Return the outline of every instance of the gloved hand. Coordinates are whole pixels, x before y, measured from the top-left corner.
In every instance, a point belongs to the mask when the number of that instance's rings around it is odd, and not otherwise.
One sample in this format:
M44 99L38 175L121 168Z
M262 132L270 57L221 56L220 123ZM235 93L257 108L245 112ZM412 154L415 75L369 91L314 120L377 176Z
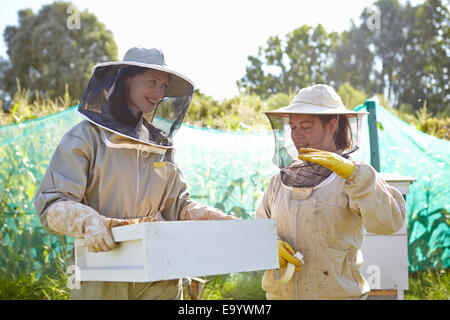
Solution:
M76 238L85 240L85 244L90 252L110 251L119 245L114 240L111 232L111 228L129 224L127 220L112 218L106 218L90 207L74 201L60 201L50 206L47 212L47 220L49 228L58 233Z
M195 202L191 202L180 210L179 216L179 220L184 220L182 221L191 220L240 220L232 215L228 215L216 208L210 206Z
M300 148L299 151L302 154L297 157L302 160L319 164L333 171L341 177L347 179L352 173L355 167L354 163L347 159L335 153L311 148Z
M115 242L112 235L111 230L114 227L131 224L127 220L112 218L106 218L98 213L95 215L90 215L85 218L83 222L84 228L84 236L85 244L90 252L95 252L108 251L116 248L119 244Z
M129 221L130 224L136 224L150 222L158 222L158 216L159 215L155 214L154 215L142 217L140 218L131 218L126 220Z
M300 266L302 265L301 261L294 257L292 256L296 253L295 252L291 246L287 243L281 240L278 240L279 262L281 268L282 268L286 267L288 262L294 264L295 266L295 271L300 271Z

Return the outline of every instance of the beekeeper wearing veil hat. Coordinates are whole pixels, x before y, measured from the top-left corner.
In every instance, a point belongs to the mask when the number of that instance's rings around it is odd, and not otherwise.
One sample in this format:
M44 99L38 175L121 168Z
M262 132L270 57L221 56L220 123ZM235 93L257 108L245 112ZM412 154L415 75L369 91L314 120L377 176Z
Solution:
M370 290L368 284L361 274L360 269L363 259L360 249L364 238L364 229L374 234L391 234L400 229L405 221L406 213L405 202L400 192L386 183L369 164L353 160L350 154L358 148L359 132L364 113L347 109L339 96L331 86L318 84L300 90L289 106L266 112L272 127L275 140L275 154L272 162L281 169L271 179L256 213L257 218L276 218L280 264L281 270L267 270L264 275L262 285L268 299L365 299Z
M194 85L190 79L166 67L163 52L157 49L132 48L126 52L122 61L107 62L96 65L80 103L78 111L85 119L67 132L57 147L35 196L34 204L43 226L50 232L84 239L89 251L97 252L112 250L117 246L110 231L111 227L140 222L183 220L226 220L234 218L217 209L192 201L182 173L174 162L172 137L180 126L186 113L194 91ZM83 282L80 289L72 289L72 299L181 299L181 280L171 280L145 283L109 282Z

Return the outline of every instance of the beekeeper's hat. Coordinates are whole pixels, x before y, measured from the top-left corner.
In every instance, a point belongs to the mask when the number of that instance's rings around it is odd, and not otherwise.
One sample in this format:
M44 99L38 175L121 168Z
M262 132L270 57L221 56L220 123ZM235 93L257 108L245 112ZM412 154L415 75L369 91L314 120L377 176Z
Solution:
M101 63L94 66L92 70L93 74L97 68L102 68L110 66L138 66L157 70L165 72L169 74L171 79L167 90L165 96L169 97L186 96L191 95L195 88L194 83L187 77L177 72L170 69L166 66L163 52L161 50L153 48L149 49L140 47L133 47L126 52L122 61L113 61Z

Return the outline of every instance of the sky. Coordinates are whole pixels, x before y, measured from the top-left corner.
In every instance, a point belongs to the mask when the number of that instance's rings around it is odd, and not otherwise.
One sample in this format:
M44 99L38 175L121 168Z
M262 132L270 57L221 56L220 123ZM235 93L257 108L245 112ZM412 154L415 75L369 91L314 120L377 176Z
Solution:
M89 0L73 0L72 3L81 11L87 10L92 13L111 31L118 46L118 56L120 60L128 49L135 46L160 48L164 51L167 67L183 74L192 80L201 92L218 100L230 98L239 93L235 82L245 76L248 55L256 55L260 46L264 47L268 38L272 36L283 36L304 24L311 26L323 25L327 32L335 31L340 32L349 29L352 19L355 23L360 24L360 15L364 8L373 5L374 0L347 0L343 1L327 0L199 0L129 0L125 1ZM36 14L41 7L55 1L35 0L0 0L0 28L2 35L6 25L17 25L17 13L20 9L31 8ZM2 37L0 44L0 56L7 58L6 47ZM409 0L411 4L423 3L419 0ZM380 16L381 28L384 20ZM79 26L83 27L82 19Z

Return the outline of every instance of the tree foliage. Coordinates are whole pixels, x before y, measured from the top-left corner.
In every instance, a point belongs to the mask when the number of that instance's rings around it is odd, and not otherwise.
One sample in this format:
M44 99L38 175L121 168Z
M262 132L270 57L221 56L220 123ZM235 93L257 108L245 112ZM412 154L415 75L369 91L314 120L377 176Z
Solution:
M260 47L257 56L248 56L249 63L247 67L246 74L242 79L237 81L238 87L246 87L251 91L266 98L273 94L281 92L288 94L298 91L302 87L318 82L322 82L326 81L326 73L323 71L330 65L329 52L335 45L337 37L337 33L327 33L323 26L319 24L316 28L304 25L287 34L284 39L277 36L269 37L266 48Z
M95 63L106 61L117 58L117 46L110 31L99 21L95 15L86 11L80 12L71 4L67 2L55 2L52 4L43 6L36 15L31 9L23 9L18 12L18 26L6 26L3 34L7 47L8 61L0 60L0 79L3 91L11 97L17 89L16 78L20 79L21 86L28 89L34 93L37 89L41 97L46 96L50 98L65 95L65 84L69 85L70 96L80 99L90 76L90 70ZM79 26L71 28L69 24L71 18L79 13Z
M249 56L245 76L237 82L238 86L245 87L250 91L266 97L279 92L291 94L300 88L316 83L328 83L337 88L346 83L361 91L365 92L370 96L380 93L384 94L395 108L407 104L414 110L419 110L426 99L430 111L434 114L450 115L449 75L450 57L449 8L440 0L429 0L413 7L409 2L402 6L398 0L379 0L373 4L377 11L372 8L365 8L361 14L359 24L353 23L349 29L339 34L326 32L320 24L314 28L305 25L282 37L276 36L269 38L265 46L260 48L257 56ZM370 28L368 22L377 13L381 23L380 28Z

